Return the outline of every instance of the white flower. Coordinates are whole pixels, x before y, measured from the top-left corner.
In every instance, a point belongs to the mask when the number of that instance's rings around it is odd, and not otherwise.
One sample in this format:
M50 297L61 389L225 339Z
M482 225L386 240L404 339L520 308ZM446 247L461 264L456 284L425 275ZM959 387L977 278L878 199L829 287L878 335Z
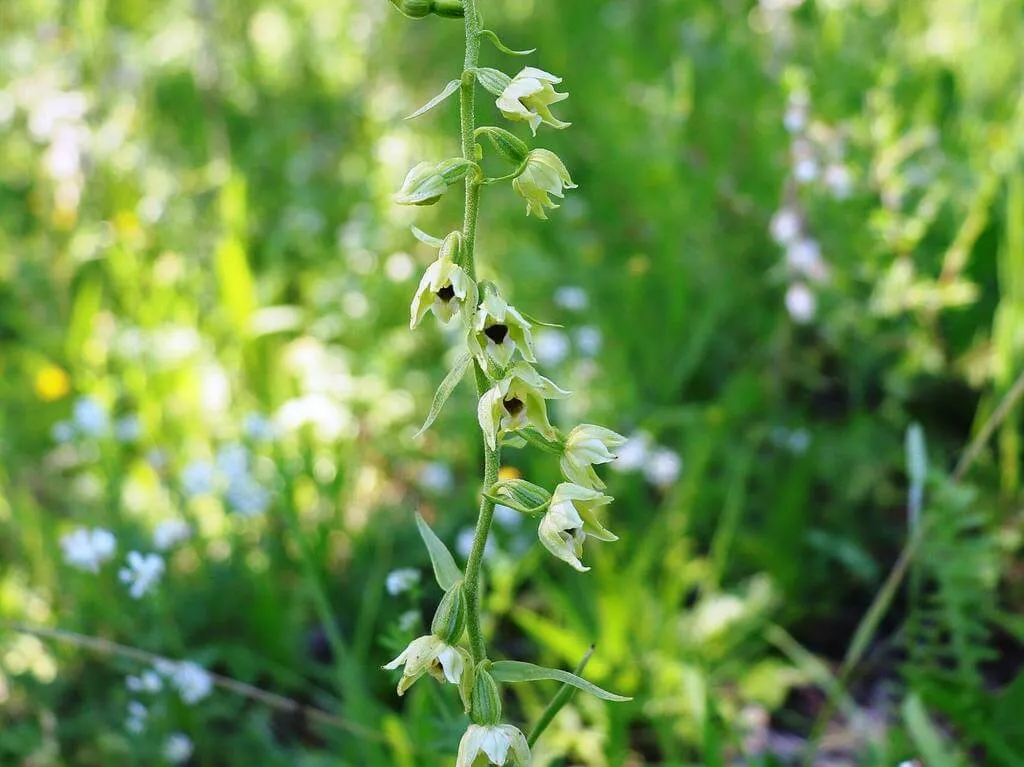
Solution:
M545 71L532 67L525 67L509 83L496 101L497 107L508 120L528 122L534 136L541 122L560 130L569 127L570 123L561 121L554 117L549 108L553 104L568 98L568 93L557 93L552 86L561 83L562 79Z
M138 676L128 676L126 679L126 686L129 691L135 692L157 693L163 688L163 682L159 674L152 670L146 670Z
M249 452L245 447L237 443L230 443L220 448L217 453L216 458L217 469L226 476L229 482L237 480L248 475L249 469Z
M782 208L773 215L770 224L770 232L774 241L781 245L787 245L795 241L799 235L801 227L801 218L797 212L789 208Z
M461 249L461 235L457 232L451 232L442 243L438 257L425 271L410 306L410 328L416 328L428 311L432 311L442 324L446 324L457 316L463 316L475 306L477 295L476 285L463 268L454 263Z
M545 208L556 209L560 206L551 200L551 195L560 199L564 198L564 190L577 188L562 160L554 153L545 149L535 149L530 152L525 161L525 168L512 182L513 189L527 201L527 215L533 214L542 219L547 219Z
M559 330L546 328L538 332L535 342L536 357L545 365L555 366L565 360L570 351L570 342L565 333Z
M589 303L589 299L586 292L582 287L576 286L562 286L555 291L554 298L555 303L561 308L571 311L582 311L586 309Z
M597 491L572 483L561 483L555 489L548 509L537 528L540 541L552 554L582 573L590 569L582 564L583 544L587 535L603 541L617 541L617 537L601 525L595 514L597 509L610 503L614 499Z
M575 333L575 340L581 354L587 357L594 357L599 353L603 339L600 329L593 326L584 326L577 329Z
M173 733L166 738L162 749L162 753L165 760L172 764L180 764L186 762L191 756L194 750L194 745L190 738L182 733Z
M271 493L265 488L253 477L247 474L239 477L230 483L225 493L225 499L235 512L243 516L252 517L264 513L270 505L272 498Z
M171 519L158 523L153 531L153 543L158 550L165 551L186 540L191 536L192 531L190 525L181 519Z
M819 164L814 158L808 157L798 159L793 169L793 174L796 180L801 183L808 183L816 179L819 174Z
M786 261L789 268L798 274L807 275L820 270L822 258L820 246L815 240L806 237L793 241L786 250Z
M792 319L799 324L806 324L813 320L816 313L816 299L814 293L803 283L798 282L791 285L785 294L785 306Z
M417 624L420 618L420 613L416 610L409 610L398 616L398 626L401 631L406 632L411 631Z
M79 528L61 537L60 544L65 563L74 568L94 573L98 572L102 564L111 559L116 551L116 537L109 531L102 528Z
M640 431L630 437L618 452L618 458L612 465L613 471L626 472L636 471L642 468L647 459L651 449L652 438L650 434Z
M841 200L845 199L850 195L852 188L852 178L849 169L844 165L838 163L834 163L827 166L824 175L824 182L835 198Z
M151 554L143 555L136 551L131 551L127 556L128 566L123 568L119 571L119 577L122 582L129 585L129 593L135 599L139 599L156 586L164 573L165 567L163 558L157 554Z
M457 758L456 767L483 767L490 765L517 767L529 767L531 760L530 750L526 737L513 725L498 725L488 726L471 724L461 740Z
M387 592L392 596L396 596L409 590L419 583L421 576L419 570L412 568L402 568L391 571L387 574L385 584Z
M403 695L407 689L425 673L428 673L439 681L458 684L467 665L472 665L472 660L467 651L461 648L450 646L436 636L428 635L413 640L400 655L382 668L392 670L404 665L403 674L397 688L398 695Z
M168 678L171 684L178 693L182 701L189 705L193 705L205 698L213 691L213 677L207 670L200 665L192 661L173 662L163 661L156 664L157 671L161 673Z
M520 361L515 364L506 377L481 397L478 406L478 421L490 447L495 450L499 434L531 426L549 440L556 439L556 432L548 420L546 400L566 398L569 393L538 373L526 362Z
M107 432L109 424L107 412L103 406L96 400L90 397L84 396L75 401L73 408L73 421L79 432L85 436L94 437L101 436Z
M676 481L682 469L682 461L678 454L667 448L658 448L650 454L643 469L644 475L647 480L658 487L667 487Z
M216 471L214 466L209 462L204 460L191 461L183 470L180 479L183 491L187 496L192 497L204 495L212 493L215 488Z
M535 361L530 323L513 307L506 302L496 291L486 291L484 298L474 314L467 341L470 352L479 357L489 357L500 367L508 366L516 349L527 361Z
M139 734L144 730L149 711L145 705L138 701L133 700L128 702L127 706L128 710L128 716L125 722L125 727L131 734Z
M605 486L593 469L593 465L606 464L616 459L616 454L612 451L622 446L627 442L626 438L607 428L588 424L581 424L573 429L566 438L560 464L563 475L571 482L590 488L601 489Z

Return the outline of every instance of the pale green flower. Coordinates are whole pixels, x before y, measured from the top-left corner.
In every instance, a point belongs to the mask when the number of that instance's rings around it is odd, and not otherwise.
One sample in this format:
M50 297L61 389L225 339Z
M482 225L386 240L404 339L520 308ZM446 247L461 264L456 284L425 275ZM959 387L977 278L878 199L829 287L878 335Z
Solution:
M489 357L501 368L506 367L517 349L527 361L535 361L532 344L531 325L519 312L494 291L486 290L483 300L474 315L468 337L468 345L471 352L478 357L485 356Z
M597 491L572 483L561 483L555 489L548 509L538 526L538 535L541 542L552 554L582 573L590 569L582 564L583 544L587 536L604 541L614 541L619 539L600 524L595 513L597 509L610 503L614 499Z
M531 426L549 440L555 440L557 435L547 416L546 399L560 399L569 396L569 392L561 389L550 380L542 376L527 362L519 361L507 373L505 377L481 397L478 407L478 419L482 430L491 449L496 449L498 439L501 434Z
M463 269L454 263L453 258L458 254L462 236L457 232L452 232L443 240L438 258L426 269L410 306L410 328L416 328L428 311L432 311L441 323L447 323L457 315L469 312L475 304L477 295L475 283Z
M513 78L495 102L497 107L508 120L528 122L534 136L541 122L557 129L569 127L570 123L561 121L554 117L549 108L553 104L568 98L568 93L557 93L552 86L562 82L561 78L534 67L526 67Z
M564 198L563 190L576 188L567 169L557 155L545 149L534 149L526 157L524 170L512 181L513 189L527 201L527 215L532 213L543 219L547 219L545 207L555 209L560 206L553 202L549 194L559 198Z
M588 424L581 424L573 429L566 438L560 464L563 475L571 482L582 486L599 490L604 488L605 484L597 475L592 466L612 462L617 457L612 451L626 443L626 438L607 428Z
M459 684L466 669L467 665L472 666L472 658L465 649L449 645L436 636L428 635L413 640L400 655L382 668L389 670L393 670L404 664L403 674L397 688L398 695L404 695L405 691L426 672L442 683L446 681L453 684Z
M496 725L488 726L471 724L461 740L457 758L456 767L485 767L489 765L516 767L529 767L531 760L530 750L526 737L513 725Z

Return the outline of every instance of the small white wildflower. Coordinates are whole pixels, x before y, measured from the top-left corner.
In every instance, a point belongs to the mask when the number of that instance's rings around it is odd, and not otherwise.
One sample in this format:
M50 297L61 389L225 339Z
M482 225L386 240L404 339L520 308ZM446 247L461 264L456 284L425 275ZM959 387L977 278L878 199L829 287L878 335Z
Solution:
M194 750L194 745L190 738L182 733L173 733L166 738L162 749L162 753L165 760L172 764L180 764L186 762L191 756Z
M558 120L550 111L549 106L568 98L568 94L556 92L552 86L562 82L561 78L534 67L525 67L510 82L496 101L497 107L507 119L527 121L534 136L540 124L544 123L556 129L563 129L569 127L570 123Z
M505 377L483 395L478 402L478 421L488 443L494 450L500 435L530 426L550 440L556 439L557 433L548 418L546 399L564 399L571 393L562 389L548 379L542 376L527 362L520 360L507 372Z
M143 555L136 551L130 551L127 556L127 567L122 568L119 572L119 579L129 586L129 593L135 599L139 599L156 586L164 573L165 567L163 558L157 554L149 554Z
M135 692L157 693L163 688L163 682L160 676L153 670L147 670L136 676L128 676L126 679L126 686L129 691Z
M63 556L65 563L74 568L94 573L98 572L102 564L111 559L116 551L116 537L109 531L102 528L80 528L63 536L60 541Z
M425 464L421 469L417 479L419 486L425 490L440 494L451 490L454 484L454 477L451 469L447 465L436 461Z
M603 336L601 332L597 327L591 326L584 326L577 329L575 333L575 338L576 344L581 354L586 357L596 357L600 351L603 341Z
M613 470L621 472L630 472L640 470L647 460L651 449L652 438L648 433L641 431L630 436L627 440L617 451L617 458L611 465Z
M421 616L417 610L409 610L398 616L398 626L401 631L406 632L412 631L417 625Z
M114 436L119 442L126 443L132 443L138 441L142 434L142 427L140 419L135 414L121 418L114 424Z
M813 320L816 313L816 299L814 293L803 283L798 282L791 285L785 294L785 306L792 319L799 324L806 324Z
M579 424L566 436L560 466L563 474L570 482L594 489L603 489L605 485L596 474L593 466L613 462L616 458L616 450L628 443L626 438L607 428L589 424Z
M852 177L848 168L844 165L837 163L832 163L826 167L824 175L824 182L836 199L841 200L846 199L850 194L852 190Z
M210 462L203 460L195 460L188 464L182 471L180 479L183 491L188 497L195 497L212 493L215 488L216 472L215 468Z
M404 665L403 674L396 689L400 696L424 674L428 673L440 682L459 683L466 666L472 666L472 659L468 652L462 648L448 645L441 639L431 634L414 639L394 660L382 667L390 671Z
M770 233L774 241L781 245L788 245L795 241L799 235L801 227L801 216L791 208L782 208L773 215L770 224Z
M537 359L545 365L556 366L566 359L570 352L570 342L565 333L556 329L544 328L537 333L534 342L534 349Z
M188 540L192 532L190 525L182 519L171 519L158 523L153 531L153 543L158 550L165 551L184 541Z
M157 670L169 678L170 683L178 693L183 702L189 705L193 705L205 698L213 691L213 679L210 673L200 665L192 661L172 662L165 662L157 664Z
M563 309L570 311L583 311L589 306L589 299L586 292L582 287L576 286L562 286L557 289L554 294L554 301L556 305Z
M824 281L828 274L828 269L822 257L820 245L813 239L805 237L800 239L793 243L787 248L786 255L787 266L796 274L808 277L816 281Z
M645 478L651 483L659 487L667 487L676 481L682 469L682 460L677 453L667 448L658 448L651 453L643 469Z
M784 127L790 133L800 133L807 125L808 112L806 103L797 102L799 103L791 103L786 110L783 120Z
M531 763L531 754L527 739L518 729L511 725L483 725L471 724L461 740L457 757L456 767L484 767L488 765L496 765L500 767L528 767Z
M797 160L793 168L793 174L795 179L800 183L809 183L815 180L819 174L819 164L814 158L807 157Z
M54 424L51 430L51 437L55 442L63 444L72 441L75 436L75 430L73 424L68 421L61 421Z
M583 544L588 536L603 541L617 541L618 537L602 526L596 515L596 510L611 503L612 497L595 490L569 482L558 484L552 495L549 508L540 521L538 528L539 541L553 554L582 573L590 569L581 563Z
M84 396L75 401L73 408L73 422L79 432L85 436L94 437L102 436L107 432L109 424L107 412L101 403L91 397Z
M140 702L132 700L127 703L128 715L125 722L125 729L132 734L139 734L145 729L145 725L148 717L148 710L146 706Z
M248 475L250 458L248 449L237 443L230 443L220 448L216 455L216 465L218 470L225 475L230 483Z
M419 570L412 568L401 568L392 571L387 574L385 583L387 592L392 596L396 596L411 589L420 582L421 576Z

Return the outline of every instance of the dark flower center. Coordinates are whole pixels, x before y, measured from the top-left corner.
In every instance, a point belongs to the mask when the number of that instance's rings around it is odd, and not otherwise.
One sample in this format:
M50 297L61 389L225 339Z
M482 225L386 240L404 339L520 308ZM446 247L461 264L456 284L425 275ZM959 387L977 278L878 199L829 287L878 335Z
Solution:
M510 415L515 416L521 412L524 406L524 403L516 397L513 397L502 402L506 410Z
M449 301L454 297L455 293L453 286L449 284L440 289L436 294L441 300L447 303Z
M496 344L500 345L508 335L509 329L507 325L503 324L495 324L485 329L484 334Z

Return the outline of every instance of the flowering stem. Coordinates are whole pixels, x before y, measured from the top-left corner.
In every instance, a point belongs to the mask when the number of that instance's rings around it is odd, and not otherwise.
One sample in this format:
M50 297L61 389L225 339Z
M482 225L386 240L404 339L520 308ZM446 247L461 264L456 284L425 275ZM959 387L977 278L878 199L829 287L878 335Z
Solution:
M468 612L467 628L473 657L478 662L487 656L480 620L479 580L481 564L493 516L494 502L482 497L471 551L466 566L464 586ZM463 158L475 162L475 91L476 81L472 71L477 65L480 47L480 20L476 10L476 0L463 0L466 42L464 68L460 90L461 137ZM467 173L462 248L462 260L471 278L476 279L474 250L481 186L479 175ZM484 487L488 488L497 481L500 461L500 449L491 449L484 439ZM489 381L477 361L474 368L478 396L482 396L489 388Z

